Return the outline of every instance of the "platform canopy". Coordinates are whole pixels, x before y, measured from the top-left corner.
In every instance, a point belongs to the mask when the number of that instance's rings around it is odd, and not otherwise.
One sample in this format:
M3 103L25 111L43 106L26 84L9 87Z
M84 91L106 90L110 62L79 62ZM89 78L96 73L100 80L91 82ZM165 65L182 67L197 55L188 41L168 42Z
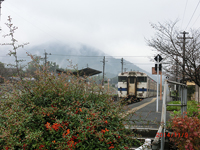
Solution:
M72 72L73 75L78 76L76 75L83 76L91 76L102 73L102 71L99 71L88 67L86 68ZM59 73L68 73L65 71L61 71L63 70L56 69L56 72Z

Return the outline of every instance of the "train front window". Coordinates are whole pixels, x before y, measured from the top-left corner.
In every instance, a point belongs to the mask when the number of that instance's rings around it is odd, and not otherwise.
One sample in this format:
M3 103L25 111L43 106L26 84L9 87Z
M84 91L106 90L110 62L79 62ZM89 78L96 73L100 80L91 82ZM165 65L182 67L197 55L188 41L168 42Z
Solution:
M127 82L127 77L121 76L118 77L118 82Z
M133 84L134 82L135 77L130 77L130 83Z
M147 82L147 77L138 77L137 80L139 82Z

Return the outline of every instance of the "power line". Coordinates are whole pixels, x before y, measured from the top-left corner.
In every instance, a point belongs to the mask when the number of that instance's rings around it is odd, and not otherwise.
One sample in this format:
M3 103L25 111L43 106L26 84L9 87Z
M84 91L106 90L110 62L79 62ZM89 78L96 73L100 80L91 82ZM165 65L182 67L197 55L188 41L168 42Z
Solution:
M50 54L53 55L62 56L66 56L79 57L105 57L103 56L99 56L95 55L92 56L88 55L70 55L56 54ZM155 56L104 56L106 57L108 58L111 57L111 58L118 57L153 57Z
M195 26L194 25L197 21L200 16L200 13L199 15L191 27Z
M77 57L105 57L103 56L98 56L92 55L94 56L84 55L68 55L56 54L52 54L50 55L60 56L64 56ZM116 59L115 57L155 57L153 56L104 56L109 59L111 58ZM9 56L0 56L1 57L11 57ZM23 57L26 58L30 58L28 57Z
M188 1L189 0L187 0L185 6L183 17L181 25L181 29L182 27L183 22L185 15L186 9Z
M184 29L186 30L190 23L197 9L200 2L200 0L199 1L192 15L192 17L191 17L189 22L186 28Z

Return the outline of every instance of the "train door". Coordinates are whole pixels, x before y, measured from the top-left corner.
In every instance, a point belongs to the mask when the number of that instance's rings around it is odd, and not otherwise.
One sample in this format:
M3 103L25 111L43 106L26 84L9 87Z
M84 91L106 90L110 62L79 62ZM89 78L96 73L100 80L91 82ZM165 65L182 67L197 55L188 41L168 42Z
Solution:
M128 82L128 95L132 97L136 97L136 92L137 86L136 81L136 77L130 76L129 75Z

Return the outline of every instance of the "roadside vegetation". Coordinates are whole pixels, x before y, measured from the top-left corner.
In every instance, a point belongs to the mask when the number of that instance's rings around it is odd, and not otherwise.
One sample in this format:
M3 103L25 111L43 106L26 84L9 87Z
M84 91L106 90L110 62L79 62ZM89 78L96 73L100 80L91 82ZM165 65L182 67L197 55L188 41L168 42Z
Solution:
M127 129L125 129L124 123L127 122L127 118L123 118L119 115L124 111L124 107L119 103L114 103L111 94L102 89L102 86L97 84L92 80L86 81L86 77L75 76L69 71L65 74L58 75L50 71L48 67L41 66L38 62L38 58L31 55L28 55L32 58L33 62L31 67L36 68L32 75L26 74L30 78L34 77L35 80L24 80L24 76L22 76L22 70L19 66L20 60L17 59L17 49L26 45L17 45L17 41L14 37L14 33L17 28L13 25L9 16L7 25L11 32L4 37L10 36L11 40L11 43L1 45L9 45L13 46L13 51L11 50L9 54L15 58L16 64L13 66L17 68L16 77L20 79L12 83L5 81L4 84L9 86L9 88L1 88L0 107L0 149L22 149L27 150L34 149L39 150L46 149L50 150L59 149L73 150L75 149L88 150L127 149L133 146L140 146L141 144L138 140L131 138L136 135L133 132L129 131L127 136Z
M171 142L175 143L176 146L180 149L193 150L191 149L196 150L200 149L200 144L199 146L200 140L200 127L199 129L200 123L200 106L196 101L192 100L187 102L187 112L184 117L182 116L181 115L181 107L179 106L167 106L167 111L172 111L170 120L168 123L167 128L173 131L174 134L175 135L170 138ZM169 103L172 104L181 104L181 102L179 101L173 101Z
M197 102L193 100L189 101L187 101L187 116L190 117L195 117L195 116L199 118L200 120L200 112L199 107ZM171 116L171 117L180 116L181 114L181 106L167 106L167 111L172 111ZM168 103L170 104L181 104L181 101L172 101L170 102Z
M123 111L122 106L114 103L108 93L104 93L102 87L95 85L91 81L89 85L85 82L84 78L63 74L59 76L53 75L47 71L36 71L37 81L20 81L12 85L13 91L1 102L0 117L0 143L0 149L100 149L126 149L134 144L138 144L139 142L131 138L134 134L127 136L125 126L124 128L125 117L124 119L119 116L119 112ZM85 89L87 86L90 90Z

